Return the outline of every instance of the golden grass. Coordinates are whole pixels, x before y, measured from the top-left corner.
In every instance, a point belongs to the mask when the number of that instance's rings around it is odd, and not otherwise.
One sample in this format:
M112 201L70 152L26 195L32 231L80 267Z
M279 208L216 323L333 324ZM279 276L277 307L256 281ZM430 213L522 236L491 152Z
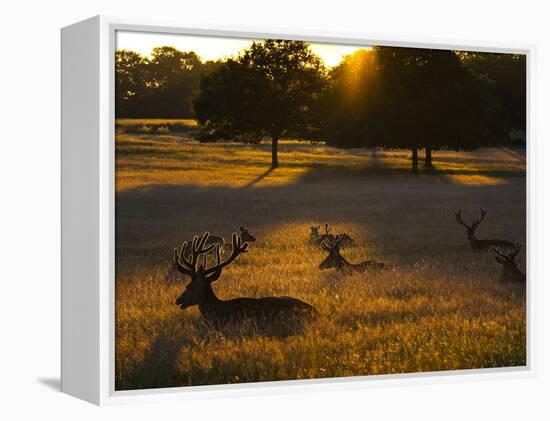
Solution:
M521 289L497 283L500 268L489 254L474 254L469 248L464 230L454 222L453 210L464 208L465 219L474 217L480 206L490 209L478 236L525 240L525 162L511 150L487 149L473 153L435 152L436 172L411 176L408 172L407 152L342 151L317 145L283 142L280 160L283 167L265 175L269 162L269 145L201 144L175 135L122 135L117 136L116 317L116 389L126 389L443 370L526 365L525 295ZM290 295L314 304L323 316L300 334L286 338L251 335L245 330L220 333L206 328L196 307L182 312L174 303L188 280L166 281L172 248L184 239L208 229L227 238L238 225L246 225L258 239L243 256L226 269L213 288L224 299L245 296ZM392 270L380 273L345 276L317 269L325 254L307 244L308 224L332 222L335 231L346 231L356 239L358 245L342 252L349 260L376 259L391 264ZM457 180L453 177L490 177L500 181L476 183ZM518 266L525 268L523 253Z
M359 149L341 150L325 146L287 140L281 142L279 157L282 166L276 171L270 172L270 145L267 141L259 145L246 145L230 142L200 143L180 134L129 134L119 133L117 137L116 186L118 192L146 185L163 184L179 185L184 184L244 187L253 183L257 186L281 185L298 182L304 178L314 180L319 173L323 179L328 172L351 173L358 175L409 175L410 161L408 151L368 151ZM500 149L483 149L476 152L435 151L435 170L425 174L447 183L483 185L505 184L510 175L522 175L525 171L525 160Z
M160 126L173 124L177 124L186 125L190 127L198 126L196 120L192 119L117 119L116 124L121 126L134 125Z

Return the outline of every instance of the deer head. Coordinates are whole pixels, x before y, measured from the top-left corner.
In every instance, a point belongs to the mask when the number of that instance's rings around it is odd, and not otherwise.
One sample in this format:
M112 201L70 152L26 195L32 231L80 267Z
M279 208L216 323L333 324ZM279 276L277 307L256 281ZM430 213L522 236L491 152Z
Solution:
M207 231L200 239L197 235L193 239L191 246L191 256L189 260L186 257L190 255L187 251L188 245L187 240L183 243L180 250L174 248L174 263L179 271L187 276L191 277L191 281L187 286L184 292L179 296L175 302L182 309L201 304L204 300L206 296L211 290L211 284L221 276L222 269L231 263L241 254L247 252L248 247L248 243L244 242L236 233L233 233L232 240L232 253L225 261L221 262L220 250L219 245L215 244L205 247L209 234ZM211 252L214 248L216 249L217 259L219 263L210 268L200 265L196 268L200 256Z
M310 234L311 236L316 238L319 237L320 234L319 233L320 226L318 225L311 225L310 228Z
M475 236L475 232L479 225L483 220L487 212L487 211L480 208L481 216L477 219L473 219L471 226L463 222L461 215L461 213L462 209L455 213L456 222L460 224L466 228L467 230L468 239L471 240L476 237Z
M507 254L502 251L499 247L493 246L491 248L495 254L496 261L502 265L501 281L510 282L524 281L525 277L523 273L518 269L515 262L515 258L519 253L521 249L521 245L518 241L513 249Z
M322 249L328 252L328 255L323 262L319 265L319 269L323 270L324 269L336 268L340 267L343 263L343 258L340 254L340 248L339 244L344 238L345 234L341 234L332 240L326 238L321 244Z
M240 236L242 240L242 241L250 243L251 242L255 242L256 240L256 238L251 234L249 232L246 227L239 226L240 232Z

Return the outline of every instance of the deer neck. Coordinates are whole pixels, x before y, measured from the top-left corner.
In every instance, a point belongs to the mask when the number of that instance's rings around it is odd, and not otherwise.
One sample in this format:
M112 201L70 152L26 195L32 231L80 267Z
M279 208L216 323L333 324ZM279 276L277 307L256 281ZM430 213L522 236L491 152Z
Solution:
M502 279L509 282L517 282L522 280L523 278L523 273L516 267L512 267L510 268L503 268L503 270L501 276Z
M204 317L208 319L210 314L211 316L219 307L222 302L215 294L212 288L211 284L207 284L204 297L202 301L199 305L199 309L201 313Z
M479 248L480 242L481 241L477 239L475 232L470 236L469 240L473 249L475 249Z

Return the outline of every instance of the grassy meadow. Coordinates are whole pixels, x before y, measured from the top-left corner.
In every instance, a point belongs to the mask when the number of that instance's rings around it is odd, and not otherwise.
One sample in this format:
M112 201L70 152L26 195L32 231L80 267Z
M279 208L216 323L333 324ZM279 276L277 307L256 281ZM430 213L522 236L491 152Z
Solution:
M479 216L479 207L489 210L478 231L478 238L494 237L525 242L526 184L524 151L503 148L481 149L474 152L436 151L433 171L411 175L408 151L339 150L320 144L282 140L279 156L281 167L270 172L270 144L200 143L192 138L193 121L117 120L116 155L116 390L346 376L526 365L526 307L524 290L497 282L501 268L489 253L472 253L463 227L455 222L453 212L462 207L465 222ZM241 224L259 239L227 269L213 286L217 296L223 299L245 296L289 295L313 304L322 316L299 334L285 338L253 335L243 331L215 332L203 324L197 307L182 310L173 303L183 291L189 279L169 276L173 248L184 240L208 230L227 239ZM353 263L372 258L389 264L392 270L348 276L316 269L326 253L308 244L309 225L331 223L334 232L348 232L357 242L341 254ZM525 251L518 256L518 268L525 270ZM175 123L188 129L170 129Z

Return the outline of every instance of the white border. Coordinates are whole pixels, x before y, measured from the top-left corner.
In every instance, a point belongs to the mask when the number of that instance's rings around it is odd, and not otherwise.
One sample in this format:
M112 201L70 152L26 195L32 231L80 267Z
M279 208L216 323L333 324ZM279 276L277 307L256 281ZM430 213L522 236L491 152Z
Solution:
M435 384L534 377L536 373L535 337L535 286L531 278L533 270L534 243L531 229L536 216L532 193L534 186L532 175L534 163L533 123L534 113L532 109L535 77L533 63L536 52L535 45L479 41L396 36L373 36L369 34L308 30L293 28L201 24L149 19L123 18L100 16L100 163L100 240L100 404L113 404L232 397L303 392L326 392L349 389L364 389L373 387ZM114 391L115 331L114 307L115 303L114 287L115 283L114 234L115 175L114 158L115 143L114 98L114 62L115 34L116 30L261 39L268 38L290 39L319 42L361 45L377 45L447 49L488 52L518 53L527 55L527 240L528 247L527 260L527 365L523 367L481 369L335 378L280 381L226 385L198 386L122 391Z

